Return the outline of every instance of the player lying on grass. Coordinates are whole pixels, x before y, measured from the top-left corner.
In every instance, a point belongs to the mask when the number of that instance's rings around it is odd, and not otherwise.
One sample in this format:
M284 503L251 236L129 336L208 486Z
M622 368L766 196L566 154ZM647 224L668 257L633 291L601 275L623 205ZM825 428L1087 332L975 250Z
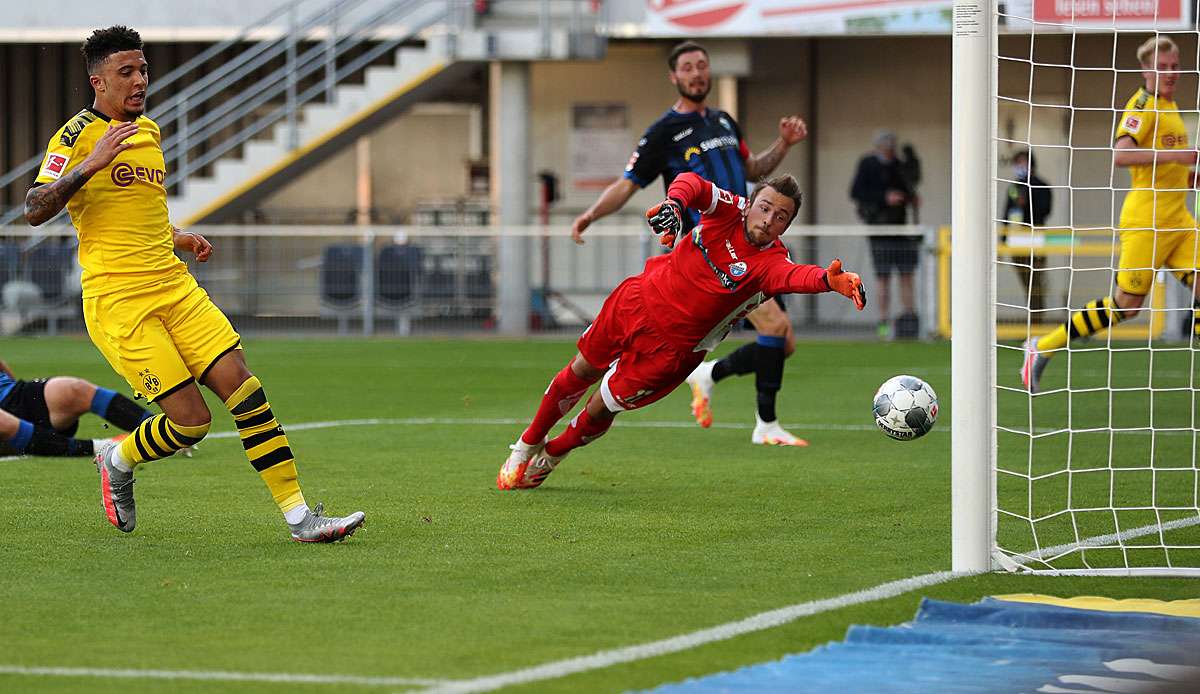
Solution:
M843 271L838 259L827 267L793 264L780 238L795 217L802 201L798 183L791 175L778 176L758 185L748 200L724 190L689 171L673 179L666 200L647 211L648 224L670 246L683 228L686 208L701 211L701 220L670 254L649 258L642 273L624 281L608 296L598 316L578 340L579 354L553 378L530 425L519 438L496 478L500 490L538 487L570 451L591 442L606 432L617 413L650 405L674 390L746 314L772 296L787 293L816 293L835 291L851 299L860 311L867 300L859 275ZM563 433L548 442L545 438L554 424L568 413L597 380L601 385Z
M0 440L0 455L26 454L44 456L93 456L96 450L110 439L74 439L80 417L90 411L126 432L131 431L153 415L129 399L111 390L99 387L83 379L60 376L45 379L19 380L4 361L0 359Z

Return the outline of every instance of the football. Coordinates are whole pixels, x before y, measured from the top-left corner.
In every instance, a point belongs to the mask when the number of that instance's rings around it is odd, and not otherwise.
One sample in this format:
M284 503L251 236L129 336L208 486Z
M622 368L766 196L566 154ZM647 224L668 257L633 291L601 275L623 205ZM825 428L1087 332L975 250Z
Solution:
M911 440L922 436L930 431L935 424L938 412L938 402L936 392L922 379L909 375L899 375L889 379L881 385L874 397L873 408L876 425L888 436L897 440Z

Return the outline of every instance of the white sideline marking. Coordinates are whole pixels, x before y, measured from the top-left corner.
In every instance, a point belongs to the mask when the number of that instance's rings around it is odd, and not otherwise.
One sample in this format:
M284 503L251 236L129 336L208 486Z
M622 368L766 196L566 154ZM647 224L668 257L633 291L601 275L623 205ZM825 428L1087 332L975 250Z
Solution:
M907 592L975 574L971 573L937 572L886 583L872 588L829 599L801 603L765 612L737 621L663 640L563 660L501 674L465 680L449 681L421 691L425 694L465 694L490 691L503 687L557 678L617 664L665 655L749 633L779 626L800 618L859 604L894 597Z
M348 684L364 686L431 686L441 684L446 680L392 677L370 677L347 675L330 675L215 671L80 668L60 667L33 667L0 665L0 674L36 676L137 679L266 682L297 684Z

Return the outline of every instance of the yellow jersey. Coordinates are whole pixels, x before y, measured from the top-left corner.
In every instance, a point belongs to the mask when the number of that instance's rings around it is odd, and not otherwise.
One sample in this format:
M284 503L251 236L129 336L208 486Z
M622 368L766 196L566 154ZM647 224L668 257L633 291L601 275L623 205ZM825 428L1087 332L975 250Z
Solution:
M1133 190L1127 193L1122 207L1120 224L1121 228L1161 228L1192 227L1187 207L1187 197L1190 190L1188 165L1172 162L1160 162L1156 164L1130 166ZM1130 136L1139 148L1161 150L1188 149L1188 134L1175 102L1160 99L1142 87L1128 100L1113 139Z
M84 298L134 289L186 272L186 265L174 254L173 237L167 206L165 159L161 147L161 133L156 123L144 115L137 118L138 131L126 141L133 146L119 154L109 166L93 175L68 201L67 210L79 237L79 258L83 269L82 284ZM91 153L97 141L113 121L90 107L73 116L50 141L35 185L50 183L69 173Z

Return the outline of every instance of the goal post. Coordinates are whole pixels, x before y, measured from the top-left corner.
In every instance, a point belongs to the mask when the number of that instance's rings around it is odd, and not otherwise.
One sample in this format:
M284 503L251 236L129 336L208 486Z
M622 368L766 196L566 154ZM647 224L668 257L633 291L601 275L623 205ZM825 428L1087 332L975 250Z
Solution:
M952 144L952 275L954 286L952 309L952 570L966 573L991 569L994 497L993 462L995 458L994 331L994 235L988 232L992 227L993 176L992 155L995 20L994 0L956 0L953 13Z

